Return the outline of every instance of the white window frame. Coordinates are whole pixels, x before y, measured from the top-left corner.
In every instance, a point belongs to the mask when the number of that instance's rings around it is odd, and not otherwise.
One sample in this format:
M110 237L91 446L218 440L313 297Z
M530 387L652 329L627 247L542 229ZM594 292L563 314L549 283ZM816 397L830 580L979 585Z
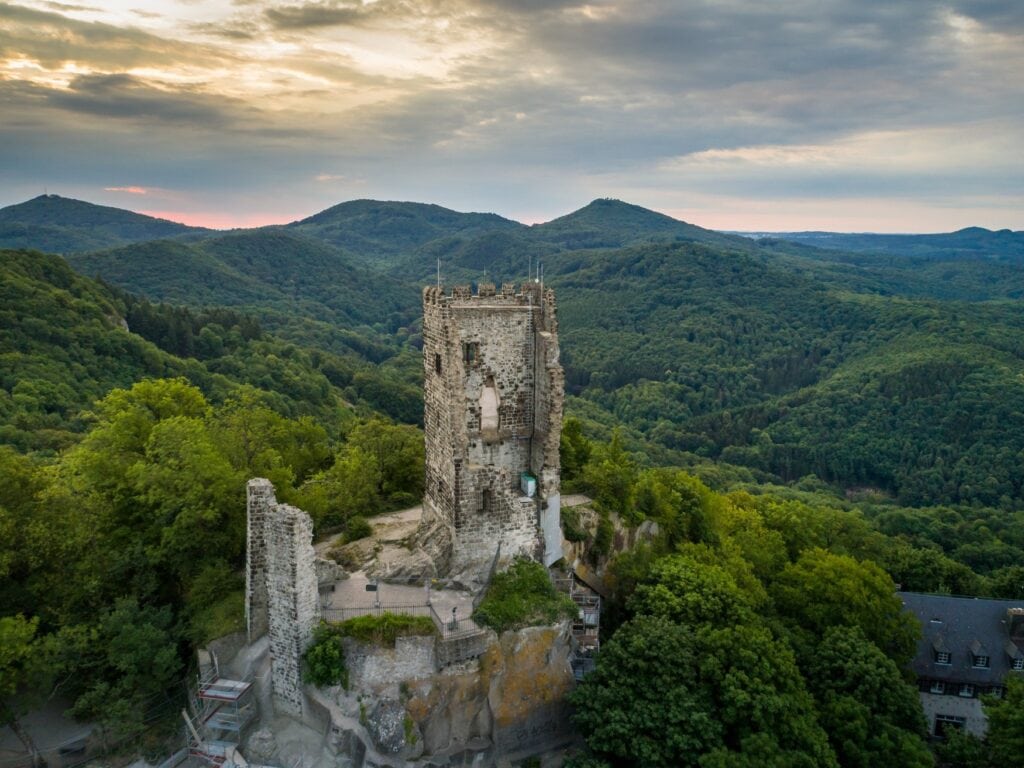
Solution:
M933 694L945 694L945 684L943 681L933 680L930 685L929 692Z
M973 655L973 662L972 666L976 668L990 668L990 657L987 655Z
M975 686L972 684L962 684L958 693L959 696L966 698L973 698L975 694Z
M952 656L951 652L945 651L936 651L936 664L943 665L947 666L952 664Z
M1012 669L1015 671L1024 671L1024 657L1018 657L1013 659L1012 664Z

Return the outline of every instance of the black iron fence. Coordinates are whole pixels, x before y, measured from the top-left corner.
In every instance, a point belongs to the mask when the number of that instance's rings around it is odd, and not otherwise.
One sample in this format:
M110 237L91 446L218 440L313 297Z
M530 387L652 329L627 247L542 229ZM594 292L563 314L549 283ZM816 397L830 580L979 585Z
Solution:
M405 604L377 603L370 606L355 607L351 606L336 608L322 608L320 614L321 619L328 622L341 622L353 618L363 616L380 616L386 613L399 615L420 616L430 616L437 623L438 619L431 605L427 604Z

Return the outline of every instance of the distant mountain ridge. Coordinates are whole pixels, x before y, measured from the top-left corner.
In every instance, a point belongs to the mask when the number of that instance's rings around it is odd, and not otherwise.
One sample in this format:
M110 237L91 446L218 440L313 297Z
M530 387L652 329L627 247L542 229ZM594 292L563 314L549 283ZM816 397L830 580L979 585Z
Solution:
M973 258L990 259L1015 263L1024 263L1024 232L1005 229L994 231L979 227L969 227L954 232L933 234L899 234L839 233L818 231L767 233L744 233L751 237L770 240L779 239L812 246L820 249L843 251L875 255L890 255L932 260L947 260Z
M212 234L212 230L190 226L125 210L47 194L39 196L28 201L0 209L0 248L33 248L48 252L67 253L101 249L137 242Z

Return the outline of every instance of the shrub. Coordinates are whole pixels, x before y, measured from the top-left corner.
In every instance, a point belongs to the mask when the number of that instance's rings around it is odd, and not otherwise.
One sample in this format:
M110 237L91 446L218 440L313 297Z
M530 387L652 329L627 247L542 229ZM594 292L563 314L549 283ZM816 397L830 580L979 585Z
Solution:
M552 624L564 618L571 618L577 614L577 608L569 597L557 591L552 583L544 566L539 563L525 559L516 559L507 571L496 574L482 601L472 617L479 623L492 628L499 632L530 626Z
M579 511L575 508L570 507L561 509L561 524L563 533L566 539L571 542L585 542L588 538L588 533L582 525L580 518Z
M314 640L303 656L305 667L303 677L306 682L321 687L339 684L346 688L348 687L348 673L345 663L343 646L339 634L329 625L323 623L314 630Z
M602 510L600 515L591 553L595 559L606 557L610 554L615 534L614 526L608 513Z
M379 615L371 615L356 617L332 626L332 630L340 636L350 637L361 642L393 646L397 637L433 635L436 631L433 620L426 616L412 616L385 612Z
M343 540L346 544L369 536L373 533L371 524L363 516L354 516L348 520Z

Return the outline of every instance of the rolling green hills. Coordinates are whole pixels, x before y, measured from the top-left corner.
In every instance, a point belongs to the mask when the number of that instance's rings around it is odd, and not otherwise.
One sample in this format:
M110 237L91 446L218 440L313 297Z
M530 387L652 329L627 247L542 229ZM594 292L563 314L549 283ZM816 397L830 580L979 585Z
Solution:
M1013 237L968 229L959 241L985 240L1007 245L990 259L950 250L938 257L827 250L778 238L757 240L709 231L621 201L599 200L549 223L527 227L490 214L464 214L429 205L364 201L346 202L293 225L219 234L188 242L162 240L69 257L76 269L151 298L198 306L226 306L254 314L267 329L309 351L344 354L349 372L335 379L355 397L413 422L418 416L418 285L434 281L439 258L445 283L520 280L540 262L559 297L563 356L571 409L603 431L623 424L635 447L662 461L726 461L787 482L812 473L842 488L869 486L910 504L975 502L1008 505L1024 498L1018 471L1024 446L1022 315L1024 271L1014 263Z

